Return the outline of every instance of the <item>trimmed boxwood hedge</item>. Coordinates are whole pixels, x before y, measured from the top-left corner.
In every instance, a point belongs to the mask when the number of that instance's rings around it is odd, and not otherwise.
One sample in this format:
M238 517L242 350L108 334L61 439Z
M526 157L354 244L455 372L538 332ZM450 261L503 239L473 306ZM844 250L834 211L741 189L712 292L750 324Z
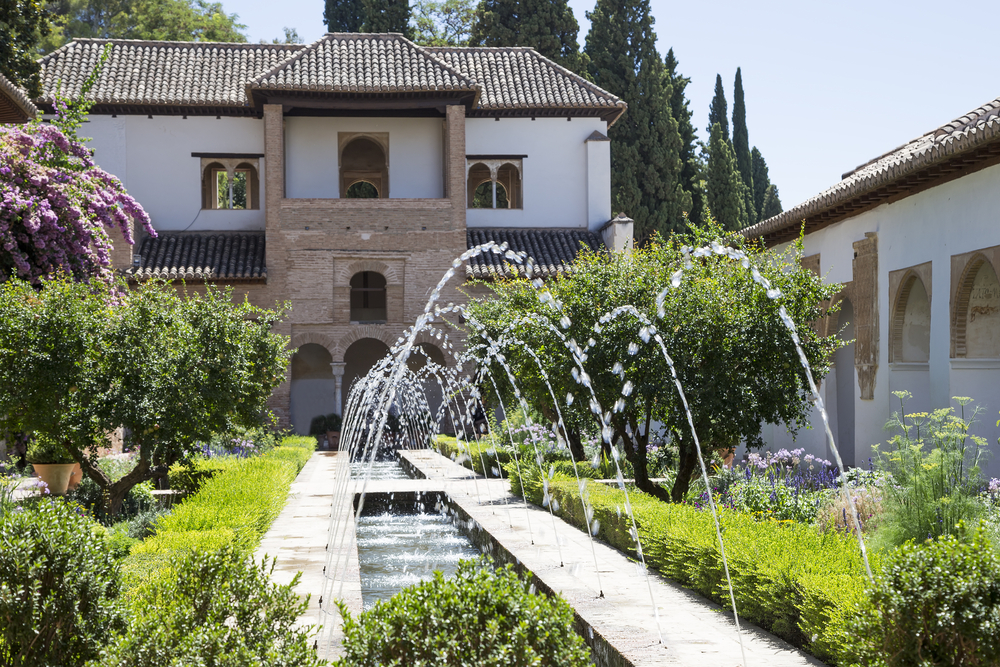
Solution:
M158 521L155 535L134 546L122 566L125 588L132 590L144 585L153 585L169 572L169 563L172 557L195 548L204 551L214 551L229 545L248 556L255 550L263 535L285 505L290 485L315 450L316 440L310 437L284 438L280 445L257 457L231 460L213 476L203 482L197 492L188 498L171 513Z

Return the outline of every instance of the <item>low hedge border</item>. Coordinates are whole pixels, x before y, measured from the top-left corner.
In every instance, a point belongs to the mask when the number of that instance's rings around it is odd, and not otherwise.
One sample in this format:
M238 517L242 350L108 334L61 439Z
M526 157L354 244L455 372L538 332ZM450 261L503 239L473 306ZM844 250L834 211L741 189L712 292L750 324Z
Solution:
M823 660L843 665L842 650L851 631L851 620L868 600L868 581L858 545L851 537L833 533L823 534L810 526L792 522L758 521L744 513L722 510L720 516L737 607L742 617L766 629ZM711 513L686 505L667 504L638 491L630 491L629 496L647 564L666 576L729 608L729 594ZM636 555L624 492L617 488L587 482L586 493L599 526L597 536L615 548ZM580 500L577 479L557 470L547 484L558 515L584 530L588 523ZM528 501L542 505L544 486L536 474L525 478ZM877 554L869 554L873 569L878 570L881 562ZM516 475L511 475L512 491L521 491Z
M134 591L144 586L153 585L162 577L168 574L171 557L196 548L205 551L214 551L229 545L245 554L251 554L270 525L284 507L291 484L315 450L316 440L311 437L288 437L280 445L260 456L228 462L213 476L203 482L198 491L188 498L171 513L158 521L155 535L134 546L122 564L123 582L126 590Z

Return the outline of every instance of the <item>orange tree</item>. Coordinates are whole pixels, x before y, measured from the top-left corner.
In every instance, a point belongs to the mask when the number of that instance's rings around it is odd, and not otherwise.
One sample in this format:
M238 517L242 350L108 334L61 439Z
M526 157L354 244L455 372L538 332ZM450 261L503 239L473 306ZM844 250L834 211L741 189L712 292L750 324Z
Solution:
M523 348L529 347L540 357L570 433L602 429L597 413L607 414L611 439L620 443L633 469L638 488L664 500L681 501L698 466L695 445L682 402L656 338L641 333L651 321L673 361L692 412L695 428L705 454L745 442L751 449L762 446L762 423L785 423L793 430L806 423L810 405L806 379L792 340L777 311L783 304L796 325L817 382L828 372L830 355L839 344L833 337L820 337L809 324L822 316L821 303L836 293L837 285L827 285L799 263L802 247L795 245L783 252L766 251L756 246L743 247L748 264L714 253L691 259L681 250L716 242L739 244L738 237L724 238L717 227L650 243L627 256L585 252L568 272L544 284L554 301L543 304L531 282L518 280L490 283L493 295L469 304L470 346L495 340L521 341L504 347L504 362L511 367L522 396L553 420L553 401L535 359ZM676 479L670 492L648 480L647 451L654 422L662 423L678 448ZM506 405L516 404L516 393L495 358L488 361ZM575 367L574 356L552 328L581 345L585 379ZM752 277L754 268L783 294L773 301ZM656 298L684 268L678 287L667 290L661 305ZM600 324L603 315L623 306L633 307ZM573 393L573 403L562 399Z
M104 491L109 513L115 516L129 490L143 481L167 475L168 467L192 453L197 443L231 428L260 425L266 414L266 400L283 378L288 359L287 338L270 331L283 313L233 302L231 291L209 287L204 294L181 294L168 284L149 282L130 289L125 284L51 279L34 286L16 279L0 285L0 428L7 432L42 433L59 441ZM128 443L139 452L134 470L114 483L97 464L97 448L108 432L123 425L130 434Z

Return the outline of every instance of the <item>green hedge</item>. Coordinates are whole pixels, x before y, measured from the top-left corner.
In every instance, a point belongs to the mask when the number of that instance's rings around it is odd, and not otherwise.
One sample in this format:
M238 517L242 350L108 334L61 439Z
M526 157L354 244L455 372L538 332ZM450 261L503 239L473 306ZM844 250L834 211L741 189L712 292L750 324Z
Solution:
M213 551L228 545L246 554L251 554L270 525L284 507L291 483L308 460L317 445L314 438L284 438L281 445L258 457L228 460L221 472L203 482L199 490L157 523L155 535L134 546L122 566L125 588L132 589L145 585L152 585L166 574L171 557L195 548L205 551Z
M460 449L456 436L437 435L434 440L435 446L441 454L482 475L490 477L498 477L497 471L508 462L512 460L510 452L502 449L494 449L492 441L488 437L480 442L464 440ZM488 476L483 468L483 462L490 471Z
M850 630L851 619L866 602L868 582L857 542L853 538L834 533L822 534L811 526L792 522L758 521L746 514L727 510L720 512L730 572L741 617L759 625L824 660L837 662ZM693 589L729 608L730 604L722 561L711 513L687 505L667 504L635 490L629 495L647 564L667 577ZM589 482L586 491L598 524L598 538L628 553L636 553L623 490ZM580 528L586 525L576 479L558 469L548 485L560 516ZM524 477L529 501L542 504L542 485L535 466L534 475ZM870 554L873 568L879 568L879 558ZM514 491L520 489L512 475Z

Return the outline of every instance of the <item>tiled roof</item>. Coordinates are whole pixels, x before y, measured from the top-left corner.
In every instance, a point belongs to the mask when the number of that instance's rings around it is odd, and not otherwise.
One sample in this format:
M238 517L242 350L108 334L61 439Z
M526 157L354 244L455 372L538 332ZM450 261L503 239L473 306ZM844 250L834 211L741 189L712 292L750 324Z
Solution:
M78 97L82 85L97 64L106 45L111 44L111 53L88 97L98 106L107 106L243 108L250 110L245 91L245 84L303 49L303 45L287 45L193 42L163 42L128 40L76 39L41 59L43 98L49 101L58 89L66 97Z
M257 90L316 91L354 93L373 93L453 90L476 93L479 89L477 84L429 53L398 34L328 33L315 42L250 82L247 87Z
M763 238L770 243L780 242L797 235L804 220L808 233L876 206L888 200L894 200L951 179L1000 159L1000 97L845 174L839 183L795 207L742 231L747 238Z
M467 228L467 247L470 249L491 241L501 244L516 252L526 252L535 262L536 276L551 277L568 270L569 266L584 247L597 251L605 250L605 245L598 233L577 229L527 229L505 228ZM515 272L511 262L495 252L488 251L468 260L466 267L466 277L477 279L489 279L497 277L515 277ZM524 275L523 265L519 265L516 270L519 275Z
M0 74L0 123L22 123L35 117L37 109L28 98L24 90Z
M497 48L433 48L417 46L399 34L329 33L310 45L285 45L85 39L76 39L42 59L43 101L49 102L58 89L66 97L76 97L108 44L112 49L88 98L94 101L96 113L177 113L258 114L260 101L285 92L296 95L325 94L354 97L374 95L460 97L474 115L592 115L613 122L627 108L623 101L525 47Z
M183 280L195 282L217 280L262 282L266 280L267 272L265 262L265 236L263 232L234 232L182 233L161 233L156 238L148 237L144 239L137 254L141 256L141 265L125 272L132 279L150 279Z
M597 109L606 111L614 120L624 112L626 104L620 99L527 47L472 48L464 47L426 47L425 50L436 55L453 68L479 83L482 88L479 109L484 111L507 110Z

